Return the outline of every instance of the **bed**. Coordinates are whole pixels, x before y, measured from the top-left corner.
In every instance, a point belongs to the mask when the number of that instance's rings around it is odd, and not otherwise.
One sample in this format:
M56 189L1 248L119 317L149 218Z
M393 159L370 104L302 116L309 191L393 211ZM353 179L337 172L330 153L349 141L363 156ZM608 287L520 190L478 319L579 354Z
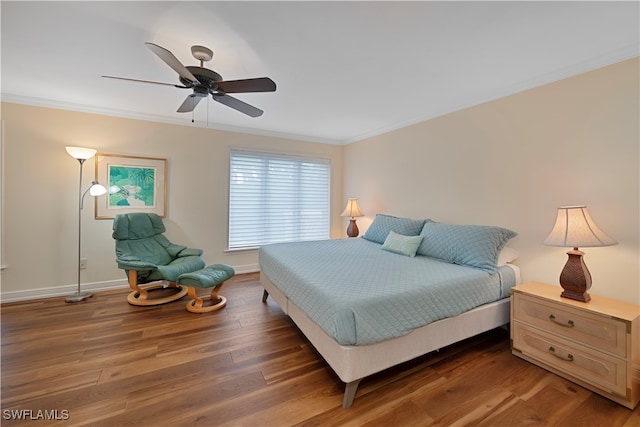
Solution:
M435 350L509 323L509 289L520 282L520 274L517 266L500 259L506 241L515 236L514 232L500 227L447 225L428 221L378 215L362 238L336 239L309 242L281 243L263 246L259 252L261 279L264 289L263 302L270 295L298 327L345 384L343 408L352 406L360 380L370 375Z

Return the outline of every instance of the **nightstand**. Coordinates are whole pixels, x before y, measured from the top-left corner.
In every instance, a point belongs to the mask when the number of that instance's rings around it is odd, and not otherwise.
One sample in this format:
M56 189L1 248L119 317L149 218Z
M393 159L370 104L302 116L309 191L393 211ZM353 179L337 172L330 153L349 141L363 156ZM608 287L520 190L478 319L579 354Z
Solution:
M637 405L640 399L640 306L595 295L586 303L560 297L561 287L535 282L531 282L514 287L511 304L511 346L513 354L631 409Z

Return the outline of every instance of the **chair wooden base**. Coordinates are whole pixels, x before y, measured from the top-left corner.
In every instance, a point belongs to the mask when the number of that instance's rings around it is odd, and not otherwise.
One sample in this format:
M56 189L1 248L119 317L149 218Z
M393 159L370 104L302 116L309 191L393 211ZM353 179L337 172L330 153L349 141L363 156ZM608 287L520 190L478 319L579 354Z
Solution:
M213 288L210 295L202 297L197 295L196 287L187 287L188 291L188 295L193 299L186 304L186 308L189 312L198 313L205 313L215 311L221 309L226 306L227 300L224 296L218 295L218 290L223 286L221 284Z
M151 306L163 304L175 301L185 296L188 292L187 288L174 282L167 282L161 281L143 285L138 284L138 278L137 271L130 270L128 275L129 279L129 284L132 291L127 297L127 300L129 304L140 306ZM158 291L164 289L174 293L169 294L161 297L153 297L150 293L154 291Z

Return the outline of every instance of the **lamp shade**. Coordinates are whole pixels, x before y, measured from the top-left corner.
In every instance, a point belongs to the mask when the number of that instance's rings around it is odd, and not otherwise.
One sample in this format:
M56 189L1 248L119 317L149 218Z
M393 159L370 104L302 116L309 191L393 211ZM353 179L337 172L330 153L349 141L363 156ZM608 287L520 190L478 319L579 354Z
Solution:
M554 246L572 247L576 248L581 247L594 247L615 245L617 242L606 234L595 224L588 211L586 206L568 206L558 208L556 221L550 233L544 242L545 245Z
M107 189L97 181L93 181L91 186L89 189L89 194L92 196L99 196L107 193Z
M70 146L66 146L65 148L69 155L76 159L81 160L85 160L91 158L95 155L97 151L96 149L80 147Z
M345 209L342 213L341 216L346 217L360 217L364 216L364 215L360 209L358 203L357 199L353 198L349 198Z

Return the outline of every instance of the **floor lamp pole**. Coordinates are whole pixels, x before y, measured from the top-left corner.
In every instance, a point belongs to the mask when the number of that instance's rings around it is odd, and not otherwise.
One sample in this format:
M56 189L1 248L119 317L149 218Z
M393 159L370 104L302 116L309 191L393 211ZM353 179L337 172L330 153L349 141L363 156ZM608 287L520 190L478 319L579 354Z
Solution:
M80 302L92 296L91 292L81 292L81 249L82 213L82 178L83 164L86 159L78 159L80 166L79 187L78 200L78 246L77 269L77 292L66 297L65 302Z

